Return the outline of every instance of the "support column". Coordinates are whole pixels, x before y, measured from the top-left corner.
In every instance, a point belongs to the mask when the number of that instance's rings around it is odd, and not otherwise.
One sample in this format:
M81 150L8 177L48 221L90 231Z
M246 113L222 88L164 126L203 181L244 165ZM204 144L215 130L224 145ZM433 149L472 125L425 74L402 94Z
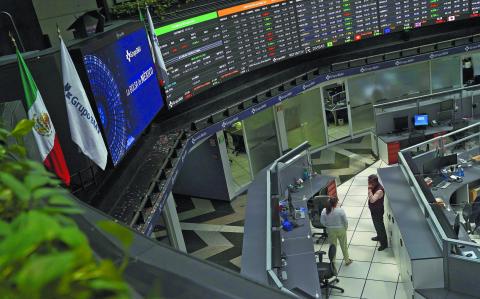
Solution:
M178 216L176 209L175 202L171 191L163 208L163 216L164 220L171 246L178 250L187 253L186 247L181 228Z

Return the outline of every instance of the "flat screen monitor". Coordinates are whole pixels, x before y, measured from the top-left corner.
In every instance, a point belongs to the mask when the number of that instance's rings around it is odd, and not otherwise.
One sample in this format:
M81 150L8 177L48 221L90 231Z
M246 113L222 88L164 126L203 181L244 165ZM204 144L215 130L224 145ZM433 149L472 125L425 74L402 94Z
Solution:
M277 196L272 196L271 203L271 211L272 223L272 227L280 228L281 226L280 216L279 203L279 197Z
M272 268L281 268L282 264L282 258L281 251L282 253L281 244L281 231L279 230L275 230L277 231L272 231L271 236L271 242L272 264Z
M138 29L123 32L115 37L105 37L108 41L96 40L82 49L83 61L93 96L112 160L114 167L118 164L164 105L156 72L146 32L143 26Z
M424 127L428 126L429 121L428 119L428 115L426 114L417 114L419 115L414 115L414 126L417 127Z
M408 125L408 116L403 116L405 117L397 117L393 119L394 123L394 130L397 132L408 130L409 126Z
M453 119L453 110L448 110L444 111L440 111L438 114L438 121L441 122L451 122Z
M457 154L451 154L451 155L440 157L434 158L430 160L425 162L423 165L423 170L424 174L428 174L436 172L438 172L443 168L449 166L458 164L458 159Z
M442 102L441 102L440 106L440 110L442 111L453 110L454 108L454 101L452 100L447 100Z

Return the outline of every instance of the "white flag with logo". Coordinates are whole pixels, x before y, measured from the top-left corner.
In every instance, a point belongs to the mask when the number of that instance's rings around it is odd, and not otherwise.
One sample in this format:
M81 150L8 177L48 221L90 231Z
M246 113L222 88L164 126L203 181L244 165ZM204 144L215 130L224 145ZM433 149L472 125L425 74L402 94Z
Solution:
M147 14L147 19L153 43L153 50L155 54L155 57L157 61L161 71L161 77L165 84L168 84L168 73L161 52L157 36L156 36L154 27L153 22L147 6L146 10Z
M61 57L64 91L69 122L70 129L73 141L78 145L82 152L98 165L103 170L105 170L108 154L99 126L95 117L84 89L72 60L62 38L61 40Z

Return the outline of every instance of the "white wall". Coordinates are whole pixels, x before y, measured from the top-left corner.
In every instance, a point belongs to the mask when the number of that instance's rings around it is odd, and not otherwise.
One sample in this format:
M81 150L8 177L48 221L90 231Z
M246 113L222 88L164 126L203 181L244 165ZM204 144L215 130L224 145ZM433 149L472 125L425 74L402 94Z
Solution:
M62 37L67 41L73 39L73 32L66 30L79 16L88 11L97 9L96 0L32 0L43 33L48 34L52 45L58 45L57 30L56 28L57 24L62 32Z

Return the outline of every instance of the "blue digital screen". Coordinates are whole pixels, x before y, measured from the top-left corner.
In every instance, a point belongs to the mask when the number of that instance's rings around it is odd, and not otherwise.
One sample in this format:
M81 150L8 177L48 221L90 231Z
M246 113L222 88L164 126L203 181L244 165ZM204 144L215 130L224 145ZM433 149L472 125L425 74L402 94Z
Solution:
M145 29L143 28L132 33L125 35L115 42L89 53L84 54L83 59L90 85L96 104L100 121L106 137L113 164L117 165L149 124L164 105L159 83Z
M419 115L415 115L414 118L414 125L417 126L428 126L428 115L426 114L423 114Z

